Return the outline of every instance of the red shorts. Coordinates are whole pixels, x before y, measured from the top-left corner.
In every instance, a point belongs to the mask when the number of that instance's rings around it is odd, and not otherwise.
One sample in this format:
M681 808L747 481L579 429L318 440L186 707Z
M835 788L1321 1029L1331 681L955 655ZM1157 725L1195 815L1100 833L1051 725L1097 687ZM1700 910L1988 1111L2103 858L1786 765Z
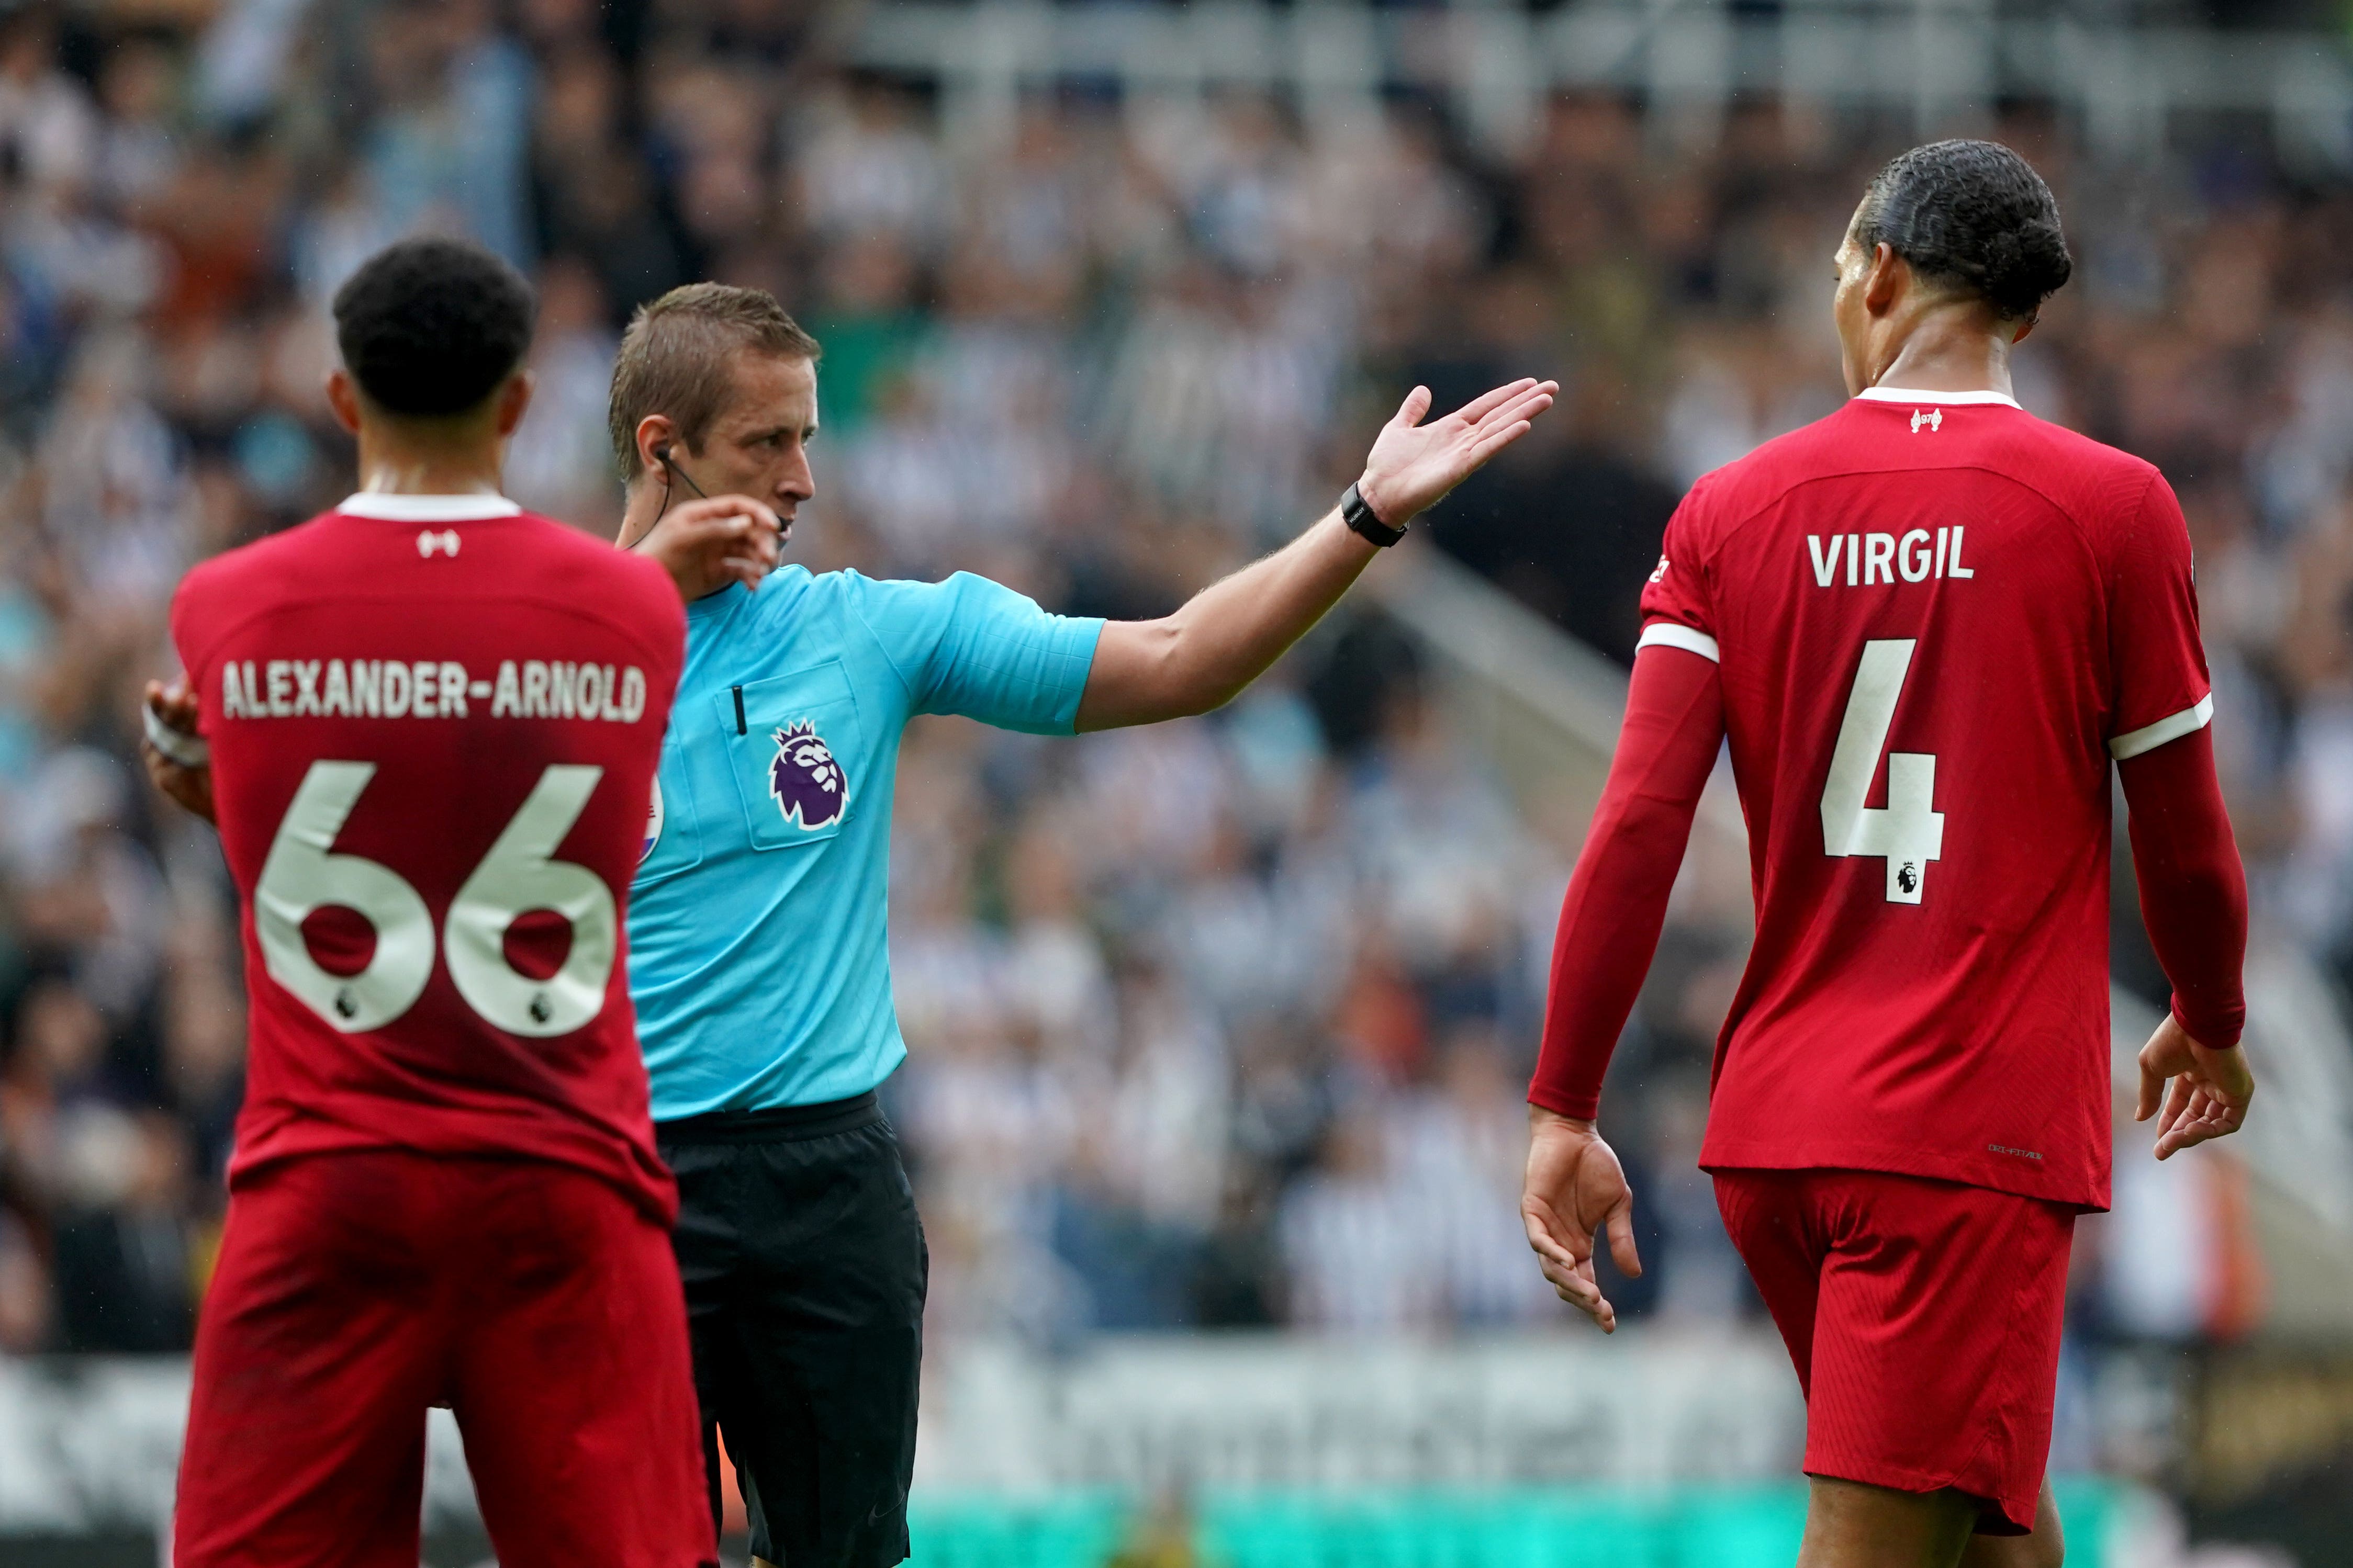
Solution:
M1943 1180L1848 1170L1730 1170L1715 1173L1719 1210L1789 1351L1808 1402L1807 1473L1915 1492L1955 1489L1981 1502L1980 1533L2030 1532L2048 1457L2074 1208Z
M617 1189L588 1174L539 1161L435 1157L391 1150L311 1154L259 1173L232 1196L219 1266L200 1315L187 1441L180 1472L173 1561L180 1566L417 1568L427 1407L444 1403L455 1410L488 1531L502 1568L694 1568L717 1562L704 1481L681 1287L667 1234Z

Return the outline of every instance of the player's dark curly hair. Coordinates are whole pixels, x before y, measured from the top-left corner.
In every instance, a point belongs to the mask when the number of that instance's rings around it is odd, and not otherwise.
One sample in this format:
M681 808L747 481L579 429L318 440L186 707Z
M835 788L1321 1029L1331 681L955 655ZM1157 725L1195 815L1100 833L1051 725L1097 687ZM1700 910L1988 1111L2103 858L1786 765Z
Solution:
M424 237L398 241L370 258L340 288L332 305L343 363L369 400L387 412L417 418L457 415L479 406L520 363L532 341L536 308L532 286L511 264L478 246L449 238Z
M1991 142L1955 139L1915 147L1889 162L1870 183L1855 222L1855 240L1867 253L1883 241L1920 274L1968 289L1989 302L2004 320L2031 316L2072 275L2073 260L2063 236L2055 198L2040 174L2016 152Z

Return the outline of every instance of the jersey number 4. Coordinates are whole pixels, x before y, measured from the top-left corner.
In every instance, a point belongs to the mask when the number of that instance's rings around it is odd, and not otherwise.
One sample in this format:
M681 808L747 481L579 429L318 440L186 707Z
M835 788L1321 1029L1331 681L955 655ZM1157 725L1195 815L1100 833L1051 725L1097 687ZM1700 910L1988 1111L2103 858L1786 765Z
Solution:
M1866 641L1848 700L1820 805L1826 854L1831 857L1884 857L1887 901L1920 904L1927 862L1940 858L1945 816L1933 808L1936 758L1927 753L1887 752L1887 805L1883 808L1865 805L1916 644L1916 638Z
M551 764L452 900L440 934L449 973L463 999L484 1021L516 1035L543 1037L571 1033L601 1012L617 950L617 922L615 898L603 880L588 868L551 857L580 815L604 770L592 765ZM257 931L269 974L338 1031L354 1033L381 1028L406 1014L423 992L432 973L436 941L430 912L416 888L383 864L330 848L376 768L370 763L319 760L311 765L273 840L252 900ZM353 974L334 974L313 959L301 927L314 911L327 905L353 909L375 928L375 948L364 969ZM535 978L513 969L503 949L508 930L520 916L541 909L556 911L571 924L569 952L552 977Z

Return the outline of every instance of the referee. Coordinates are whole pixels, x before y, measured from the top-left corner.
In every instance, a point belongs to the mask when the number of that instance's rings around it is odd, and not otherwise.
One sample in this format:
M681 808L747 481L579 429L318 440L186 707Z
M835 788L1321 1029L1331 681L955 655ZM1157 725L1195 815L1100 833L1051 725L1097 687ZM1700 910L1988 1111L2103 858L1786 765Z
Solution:
M688 647L628 913L629 966L660 1149L681 1186L676 1249L687 1295L713 1510L720 1510L716 1437L723 1432L748 1506L754 1561L797 1568L886 1568L905 1559L927 1254L909 1182L875 1092L905 1056L892 1003L886 945L886 867L895 765L903 726L917 713L955 713L1030 733L1070 733L1202 713L1231 699L1317 621L1408 521L1520 435L1556 388L1524 379L1427 425L1428 392L1418 387L1380 433L1358 484L1301 537L1153 622L1058 617L1006 587L965 573L935 584L784 568L752 590L735 581L688 605ZM691 498L740 496L765 503L786 526L815 489L807 447L818 431L817 345L765 292L700 283L640 308L622 342L612 386L609 424L628 490L619 543L634 548Z

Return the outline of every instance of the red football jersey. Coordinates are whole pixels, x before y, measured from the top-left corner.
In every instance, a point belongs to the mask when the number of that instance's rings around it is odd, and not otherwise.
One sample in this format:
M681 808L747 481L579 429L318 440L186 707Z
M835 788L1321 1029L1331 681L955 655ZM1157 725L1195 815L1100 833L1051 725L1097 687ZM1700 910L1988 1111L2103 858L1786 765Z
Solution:
M1644 640L1718 658L1732 762L1750 834L1757 939L1718 1043L1704 1167L1856 1167L1955 1180L2037 1197L2105 1207L2110 1150L2108 946L2111 763L2198 729L2211 713L2186 529L2172 492L2150 465L2035 418L1997 394L1921 394L1877 389L1698 482L1669 524L1662 560L1644 596Z
M230 1181L289 1156L360 1146L531 1157L581 1167L614 1182L668 1223L675 1191L655 1152L625 966L624 901L643 838L660 742L683 657L683 607L660 568L493 497L361 496L301 526L207 562L189 574L174 602L173 634L200 704L223 848L240 894L250 1008L248 1078Z

